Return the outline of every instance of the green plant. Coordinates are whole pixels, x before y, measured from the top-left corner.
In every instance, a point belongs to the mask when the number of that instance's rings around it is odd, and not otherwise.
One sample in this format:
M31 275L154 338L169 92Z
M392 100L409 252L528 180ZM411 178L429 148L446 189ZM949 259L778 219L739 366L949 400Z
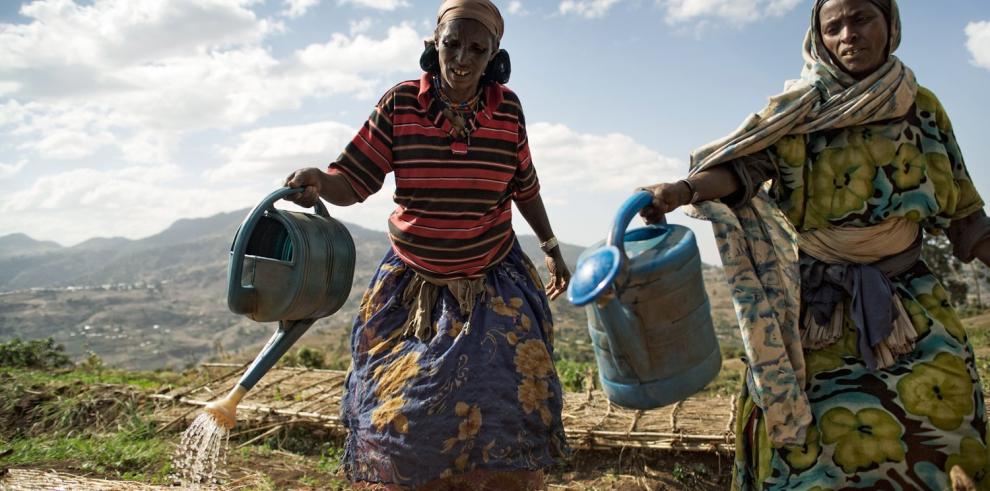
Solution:
M590 382L594 384L597 379L597 367L595 363L575 361L568 359L562 359L555 362L555 365L564 390L571 392L582 392L586 390L586 384Z
M302 347L297 351L297 355L299 362L299 364L307 368L316 369L326 369L325 355L322 351L308 347Z
M336 472L340 465L343 454L343 447L327 445L323 450L317 467L319 471L330 474Z
M278 362L279 366L291 367L295 367L299 366L299 361L296 353L290 351L284 354Z
M297 351L288 353L281 358L280 364L284 366L299 367L303 367L313 369L324 369L328 368L327 357L326 353L320 349L308 347L300 347Z
M102 358L93 351L89 351L85 359L79 364L79 368L88 372L101 373L105 367Z
M709 469L702 463L695 462L686 466L676 463L672 469L671 473L675 480L687 484L693 481L699 480L709 474Z
M738 368L724 364L717 377L704 388L703 393L710 395L723 395L723 396L736 394L739 392L745 374L743 366Z
M308 475L304 475L297 480L302 484L311 487L316 487L322 483L316 478Z
M0 366L22 368L46 369L67 367L72 364L64 352L65 350L63 345L55 343L53 338L49 337L45 339L35 340L25 342L17 338L5 343L0 343Z
M733 345L726 343L721 343L720 346L721 355L723 360L728 359L737 359L745 357L746 353L744 347L740 345Z

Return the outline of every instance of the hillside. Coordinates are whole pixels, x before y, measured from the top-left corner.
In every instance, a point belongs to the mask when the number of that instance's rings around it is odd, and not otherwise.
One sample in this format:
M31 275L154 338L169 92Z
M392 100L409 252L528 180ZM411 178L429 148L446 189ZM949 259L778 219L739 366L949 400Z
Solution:
M95 238L70 248L34 240L18 233L0 238L0 339L52 337L64 346L75 359L92 350L111 365L134 369L150 369L187 366L218 356L253 349L267 338L275 324L260 324L229 312L226 305L226 274L228 253L235 231L249 210L244 210L200 219L182 219L158 234L137 241L119 238ZM346 223L356 245L357 261L350 299L336 315L320 321L302 343L320 345L338 357L345 355L346 336L361 296L381 258L389 246L385 233ZM560 298L553 306L564 331L583 325L583 313ZM542 258L535 236L520 236L521 246L533 258ZM562 243L564 255L572 267L582 248ZM545 272L542 261L536 261L538 268Z

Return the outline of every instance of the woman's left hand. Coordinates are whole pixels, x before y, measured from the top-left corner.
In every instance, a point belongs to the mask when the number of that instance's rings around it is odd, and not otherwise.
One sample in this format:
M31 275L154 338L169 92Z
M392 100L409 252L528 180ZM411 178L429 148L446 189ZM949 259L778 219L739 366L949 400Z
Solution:
M545 263L550 274L550 280L545 291L550 301L554 300L561 294L566 291L571 277L571 274L562 256L561 250L558 246L545 256Z

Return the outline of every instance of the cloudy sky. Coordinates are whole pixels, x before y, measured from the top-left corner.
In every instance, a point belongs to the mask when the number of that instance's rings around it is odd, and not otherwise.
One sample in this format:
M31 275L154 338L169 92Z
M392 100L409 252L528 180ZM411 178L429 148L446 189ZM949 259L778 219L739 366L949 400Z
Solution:
M396 82L417 77L422 40L432 33L438 0L41 0L31 2L0 1L0 235L17 232L69 246L94 236L143 237L160 231L178 218L203 216L252 206L296 167L323 166L336 157L382 93ZM616 208L634 187L683 175L690 149L727 133L801 70L800 44L809 18L811 0L581 0L497 1L506 19L505 47L514 60L510 86L520 95L526 112L534 157L553 224L561 240L586 246L604 237ZM947 106L978 188L990 196L990 4L986 0L902 1L905 39L898 54ZM362 205L331 211L345 220L382 230L392 206L390 186ZM700 234L705 260L717 262L709 226L677 215L672 221L689 224ZM516 230L529 232L520 217Z

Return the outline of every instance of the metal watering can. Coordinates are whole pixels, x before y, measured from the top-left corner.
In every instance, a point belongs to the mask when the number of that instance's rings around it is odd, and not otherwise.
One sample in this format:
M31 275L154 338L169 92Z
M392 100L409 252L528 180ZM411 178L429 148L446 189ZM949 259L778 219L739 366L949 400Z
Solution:
M204 408L227 428L234 427L236 406L239 401L316 320L333 314L344 304L350 292L356 256L353 239L345 227L330 216L322 202L317 201L314 214L276 210L273 203L292 194L302 192L302 188L282 188L270 194L250 212L237 231L231 250L228 268L228 305L231 311L261 322L278 321L278 328L235 387L224 399L212 402Z
M568 291L568 299L577 306L586 305L589 327L603 390L611 401L621 406L637 409L653 409L684 399L701 389L716 377L721 367L721 355L711 316L709 303L703 281L700 256L693 232L685 226L662 224L626 231L634 216L653 201L651 193L642 191L633 195L621 206L607 240L589 247L580 257Z

